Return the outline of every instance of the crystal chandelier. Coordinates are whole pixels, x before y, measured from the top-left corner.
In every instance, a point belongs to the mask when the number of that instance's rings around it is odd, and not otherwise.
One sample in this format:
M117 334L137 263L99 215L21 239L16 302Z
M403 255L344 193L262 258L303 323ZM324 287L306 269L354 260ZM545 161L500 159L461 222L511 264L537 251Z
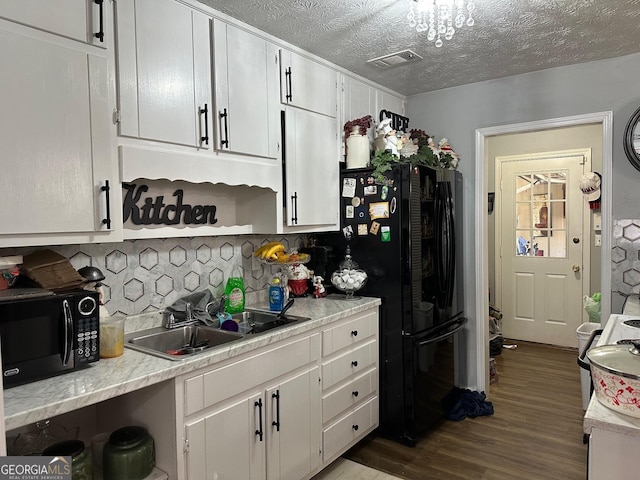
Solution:
M443 39L450 40L453 36L456 30L460 28L464 25L473 26L475 22L472 15L475 10L475 5L472 0L468 0L465 8L465 0L414 0L411 4L410 11L407 16L410 28L415 28L417 32L427 32L427 38L430 42L435 40L435 46L439 48L443 45Z

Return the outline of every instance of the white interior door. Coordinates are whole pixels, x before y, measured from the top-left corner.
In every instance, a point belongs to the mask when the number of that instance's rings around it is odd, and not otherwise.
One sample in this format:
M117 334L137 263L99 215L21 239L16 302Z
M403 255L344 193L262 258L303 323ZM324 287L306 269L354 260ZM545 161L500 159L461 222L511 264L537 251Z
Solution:
M496 242L498 283L501 288L496 292L503 315L503 334L507 338L565 346L577 346L576 329L583 320L582 298L585 279L589 279L587 263L583 261L583 247L588 238L585 231L585 214L589 211L579 186L580 177L590 165L589 150L503 157L496 157L497 183L500 187Z

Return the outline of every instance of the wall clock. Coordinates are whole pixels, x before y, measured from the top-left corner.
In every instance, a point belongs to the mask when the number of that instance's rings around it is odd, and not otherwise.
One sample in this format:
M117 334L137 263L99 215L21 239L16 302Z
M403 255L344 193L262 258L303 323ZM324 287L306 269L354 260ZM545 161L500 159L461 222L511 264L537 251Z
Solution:
M630 162L636 169L640 171L640 108L638 108L630 118L627 124L624 134L624 150Z

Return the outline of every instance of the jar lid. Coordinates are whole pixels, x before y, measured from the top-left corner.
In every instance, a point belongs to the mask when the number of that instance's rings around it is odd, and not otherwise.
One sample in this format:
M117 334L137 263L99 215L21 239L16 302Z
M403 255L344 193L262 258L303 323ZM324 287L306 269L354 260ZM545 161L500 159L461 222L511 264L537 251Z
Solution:
M83 442L79 440L69 440L65 441L59 442L48 447L42 452L42 456L67 456L76 457L80 455L84 451L85 447Z
M640 349L637 347L640 346L640 342L630 345L606 345L593 348L587 351L587 357L592 364L611 373L636 380L640 380Z
M114 446L125 447L132 446L146 439L149 435L147 429L141 426L127 426L114 431L109 438L109 443Z

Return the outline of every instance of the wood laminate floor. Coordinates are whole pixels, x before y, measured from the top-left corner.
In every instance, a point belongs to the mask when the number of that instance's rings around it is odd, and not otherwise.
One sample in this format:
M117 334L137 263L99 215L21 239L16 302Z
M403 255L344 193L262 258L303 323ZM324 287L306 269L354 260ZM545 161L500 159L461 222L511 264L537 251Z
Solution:
M445 420L423 437L414 448L408 447L373 434L348 452L344 457L378 470L409 480L585 480L587 447L583 444L582 421L584 413L581 400L580 371L576 363L577 351L515 341L506 343L519 345L515 350L504 349L496 358L499 381L491 385L489 400L493 403L495 413L490 416L470 418L457 422Z

